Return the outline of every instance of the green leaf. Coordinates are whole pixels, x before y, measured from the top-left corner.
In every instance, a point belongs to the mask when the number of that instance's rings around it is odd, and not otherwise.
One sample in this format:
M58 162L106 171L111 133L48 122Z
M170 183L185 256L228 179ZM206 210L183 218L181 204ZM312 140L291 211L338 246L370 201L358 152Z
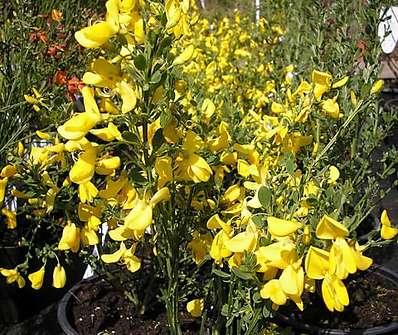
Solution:
M134 64L137 69L142 71L145 70L146 66L146 59L144 55L142 54L138 54L134 59Z
M165 38L160 42L159 47L158 51L162 53L164 49L170 46L173 40L174 39L170 36L169 36Z
M139 139L137 135L132 132L128 131L126 131L122 133L122 137L126 142L133 143L139 143Z
M227 273L217 269L212 268L212 273L222 278L229 279L230 279L230 274Z
M229 306L226 304L225 303L222 307L221 311L221 315L225 316L225 317L229 315Z
M168 110L163 110L160 116L160 124L162 128L163 128L170 124L172 120L172 116L170 111Z
M239 278L245 280L252 280L253 278L253 273L251 272L242 271L241 269L236 267L232 267L232 272Z
M162 77L161 73L160 71L156 71L152 76L150 82L152 84L156 84L160 82Z
M258 197L261 204L264 208L268 209L271 207L272 195L272 191L268 188L264 186L261 186L258 192Z
M155 133L152 140L153 151L156 152L165 141L163 134L163 133L162 129L158 129Z
M143 174L144 172L141 168L137 166L133 166L133 167L129 169L129 176L132 182L135 184L139 185L143 185L147 184L148 181L147 180Z

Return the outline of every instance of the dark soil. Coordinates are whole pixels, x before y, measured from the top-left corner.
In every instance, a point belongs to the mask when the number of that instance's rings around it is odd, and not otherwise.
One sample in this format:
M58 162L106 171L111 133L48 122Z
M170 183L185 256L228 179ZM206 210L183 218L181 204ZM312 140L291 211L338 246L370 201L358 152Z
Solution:
M298 321L323 328L348 329L361 329L374 327L393 322L398 322L398 287L374 272L368 271L352 275L345 283L349 292L350 302L349 306L345 308L343 312L336 312L332 313L328 311L320 295L316 294L307 294L303 295L304 307L304 312L297 313L297 308L290 306L280 309L284 315L291 315ZM320 287L316 292L321 292Z
M164 311L153 311L142 317L137 317L134 313L134 306L124 297L122 293L113 289L104 281L96 282L92 283L88 282L83 284L81 288L75 292L75 298L72 303L72 316L75 328L80 335L114 334L121 335L159 335L168 334L167 329L167 319ZM182 313L180 317L182 321L183 334L188 335L198 334L200 327L200 322L189 317L189 315Z

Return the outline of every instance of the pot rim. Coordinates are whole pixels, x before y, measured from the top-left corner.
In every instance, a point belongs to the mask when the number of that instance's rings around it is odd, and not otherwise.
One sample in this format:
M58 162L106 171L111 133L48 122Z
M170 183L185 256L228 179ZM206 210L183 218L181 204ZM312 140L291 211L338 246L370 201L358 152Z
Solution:
M326 335L373 335L392 334L392 331L398 331L398 322L394 321L379 326L368 328L356 328L346 330L333 328L324 328L295 320L291 316L287 316L275 310L274 314L276 319L284 322L288 325L292 326L297 329L310 332L311 334ZM398 289L398 273L395 272L381 265L373 265L368 271L376 272L382 277L395 284L396 288Z
M80 281L71 288L68 291L58 303L57 312L57 321L65 335L79 335L75 329L69 321L68 316L68 308L71 302L71 298L75 296L74 292L78 290L84 283L91 282L95 280L101 279L101 275L97 274L90 277L84 279Z

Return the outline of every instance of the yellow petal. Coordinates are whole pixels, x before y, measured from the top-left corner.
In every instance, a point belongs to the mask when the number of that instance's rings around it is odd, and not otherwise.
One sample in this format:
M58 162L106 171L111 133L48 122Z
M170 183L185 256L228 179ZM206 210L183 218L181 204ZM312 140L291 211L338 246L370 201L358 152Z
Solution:
M6 191L8 180L7 176L6 178L0 178L0 205L4 200Z
M80 244L80 229L76 227L77 226L73 223L69 223L63 228L63 232L60 240L58 245L58 249L61 250L72 250L72 252L76 252L79 250Z
M80 236L82 244L86 246L91 245L97 245L99 242L99 238L95 230L85 227L80 231Z
M331 184L335 183L340 176L340 173L338 169L334 166L330 166L329 169L329 174L328 183Z
M66 282L66 274L64 268L59 264L54 268L53 275L53 287L58 288L62 288L65 286Z
M99 47L107 42L115 33L114 29L110 23L106 22L101 22L85 28L80 30L75 33L75 37L79 44L86 48L95 48Z
M125 218L125 223L126 227L132 230L137 230L141 231L144 230L152 224L152 206L150 205L144 200L139 199L134 207Z
M382 225L381 230L381 237L386 240L389 240L395 238L396 235L397 237L398 232L398 228L390 227L386 225Z
M332 88L339 88L345 85L348 81L349 77L347 76L344 77L336 82L332 85Z
M92 113L84 112L75 115L64 124L58 127L57 130L60 135L66 139L71 140L79 140L83 138L100 120L102 116Z
M267 218L268 226L268 230L271 234L272 235L276 237L282 237L287 236L293 233L302 226L301 223L292 221L285 220L270 216L270 217Z
M170 193L169 189L166 187L164 187L157 191L151 199L150 201L150 205L153 207L155 207L158 203L166 201L169 201L171 196Z
M206 161L201 157L195 154L190 155L190 156L188 160L188 175L195 183L204 182L208 181L211 175L212 175L212 171L210 167Z
M338 299L339 303L343 305L344 306L348 306L349 304L349 298L347 290L344 284L341 279L335 278L332 281L332 283L334 290L336 293L336 298Z
M236 235L232 238L224 242L226 248L232 252L237 253L243 252L246 251L252 251L255 246L256 242L256 235L252 233L246 231Z
M322 292L322 296L326 306L327 307L329 311L333 312L334 310L335 303L334 302L334 293L335 293L330 284L328 280L324 279L322 282L321 290Z
M98 190L95 185L90 182L86 182L88 183L81 184L79 185L78 190L79 197L81 202L84 203L89 202L89 203L93 201L93 200L98 194Z
M321 249L311 246L308 251L305 260L305 271L308 277L312 279L322 279L325 275L329 268L329 252L325 251L326 250Z
M327 87L330 87L332 77L329 73L323 72L317 70L313 70L312 75L312 82L316 84L323 85Z
M374 94L378 93L382 89L384 85L384 81L383 80L379 80L375 82L371 89L370 94Z
M225 233L222 229L221 231L217 233L213 240L210 250L210 256L214 259L217 264L221 264L223 258L229 257L232 253L225 246L225 242L229 240L230 239L227 233Z
M102 253L101 258L104 263L115 263L119 261L123 256L126 251L126 247L124 243L122 242L121 241L119 249L115 252L111 254L103 254Z
M184 49L184 50L180 55L175 58L173 62L173 66L181 65L185 63L191 59L193 55L195 50L194 45L189 45L188 47Z
M348 230L344 225L330 217L326 215L324 215L318 224L316 230L316 237L320 239L335 239L339 237L345 237L349 234Z
M384 209L381 215L381 224L388 227L391 227L391 222L388 215L387 211Z
M121 134L116 126L111 122L110 121L107 128L95 129L90 130L90 133L98 137L102 140L108 142L112 141L116 139L121 139Z
M73 166L69 173L70 180L77 184L83 184L89 182L94 175L95 170L96 156L96 149L91 149L84 152L80 155L78 160Z
M122 107L121 109L122 113L126 113L131 111L135 108L137 100L137 95L135 91L132 86L128 83L124 81L121 81L118 85L119 92L122 99Z
M333 99L326 99L322 104L322 110L329 116L335 119L339 119L340 115L340 111L338 103Z
M301 282L298 271L295 271L295 270L292 265L289 265L283 270L279 280L281 287L286 294L292 295L296 295L300 293L300 289L303 290L298 286ZM302 274L303 278L302 279L304 279L304 274Z
M144 23L143 19L139 18L134 24L134 37L137 44L143 44L145 41L145 36Z
M45 268L43 265L39 270L28 275L28 279L30 280L32 288L36 290L38 290L42 287L45 273Z
M199 317L203 314L202 313L204 306L204 299L195 299L188 302L186 307L188 312L190 313L192 317Z
M214 214L207 222L207 228L210 229L220 229L220 228L227 232L228 235L232 230L230 224L226 223L222 220L221 219L218 214Z
M272 302L277 305L283 305L287 302L287 297L282 288L278 279L272 279L264 285L260 291L260 294L262 298L267 299L271 299Z
M356 265L359 270L363 271L368 269L373 263L373 259L363 255L362 254L360 251L356 250L354 253Z
M4 178L8 178L14 176L17 172L17 170L15 166L13 165L7 165L1 170L0 175L0 177Z

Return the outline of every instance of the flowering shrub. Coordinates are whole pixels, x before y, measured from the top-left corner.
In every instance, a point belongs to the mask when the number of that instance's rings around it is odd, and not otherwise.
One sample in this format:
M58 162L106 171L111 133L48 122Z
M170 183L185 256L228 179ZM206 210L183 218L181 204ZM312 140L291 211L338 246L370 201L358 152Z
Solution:
M302 311L305 307L301 297L304 291L315 292L316 280L321 281L321 294L329 311L342 311L349 303L349 296L343 281L351 274L368 269L374 261L363 254L367 247L381 245L381 239L396 239L397 231L384 211L381 218L381 237L374 231L359 237L358 230L382 194L377 182L390 174L396 161L395 155L385 155L383 171L375 176L364 163L395 121L392 115L383 122L376 101L383 82L374 81L371 68L355 75L349 73L337 76L317 68L299 78L294 64L281 64L274 58L285 33L281 26L263 19L255 25L238 14L215 24L200 18L195 5L186 0L148 1L107 0L105 18L75 33L76 40L95 55L82 79L84 110L73 114L52 133L38 132L38 136L52 144L43 148L31 148L31 170L37 169L46 191L39 197L14 191L14 196L27 199L38 219L62 207L62 229L55 253L76 253L82 249L97 246L101 262L97 267L111 270L114 262L138 277L141 270L159 278L161 300L165 303L170 333L180 335L179 313L180 303L188 301L186 308L193 317L203 317L203 331L207 313L214 319L214 330L231 334L235 328L253 332L262 330L261 317L291 300ZM4 198L8 178L18 178L22 185L27 164L21 159L1 171L0 196ZM54 286L62 287L66 275L59 264L54 271ZM146 312L145 299L133 298L138 313ZM371 133L379 133L372 142L359 148L359 142ZM12 281L22 281L11 269L1 271ZM33 287L38 287L41 270L31 275ZM11 229L14 224L13 214L5 211ZM203 291L198 290L197 279L202 281ZM363 89L357 89L362 79Z

